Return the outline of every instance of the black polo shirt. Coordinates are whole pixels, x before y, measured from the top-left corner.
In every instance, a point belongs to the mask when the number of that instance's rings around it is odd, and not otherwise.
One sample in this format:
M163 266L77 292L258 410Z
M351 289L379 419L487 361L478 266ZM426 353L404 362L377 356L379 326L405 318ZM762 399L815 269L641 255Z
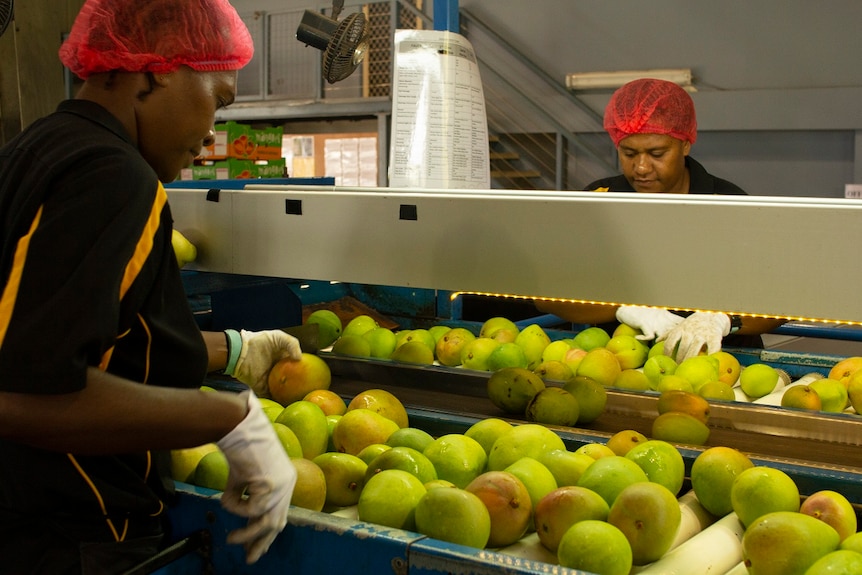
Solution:
M729 181L714 176L706 171L704 167L690 156L685 156L685 166L688 170L690 178L689 193L696 194L742 195L748 195L741 188ZM600 188L607 188L609 192L636 192L624 175L618 175L597 180L587 185L584 190L596 190Z
M108 372L148 385L184 387L200 386L207 370L207 351L188 304L171 244L172 220L164 188L114 116L93 102L73 100L62 103L55 113L34 123L0 150L0 391L39 394L65 394L84 388L87 366L100 366ZM17 516L22 534L34 527L71 528L77 536L114 541L125 529L127 538L136 534L136 521L148 526L162 511L171 486L167 453L144 453L99 457L43 451L0 439L0 534Z

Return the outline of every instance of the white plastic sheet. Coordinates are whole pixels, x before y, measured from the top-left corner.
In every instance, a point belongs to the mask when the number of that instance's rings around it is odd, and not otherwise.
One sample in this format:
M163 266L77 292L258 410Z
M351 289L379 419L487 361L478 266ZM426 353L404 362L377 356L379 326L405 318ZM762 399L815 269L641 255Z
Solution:
M389 186L404 188L490 189L489 143L484 95L479 71L472 45L461 35L447 31L417 30L397 30L395 36L395 66L393 82L393 109L389 180Z

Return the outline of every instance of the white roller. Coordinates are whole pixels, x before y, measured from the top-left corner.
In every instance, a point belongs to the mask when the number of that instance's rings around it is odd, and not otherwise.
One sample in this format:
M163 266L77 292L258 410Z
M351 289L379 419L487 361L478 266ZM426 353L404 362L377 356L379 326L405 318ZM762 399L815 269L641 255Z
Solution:
M681 523L670 549L675 548L700 532L715 522L715 517L705 510L698 500L693 490L691 490L678 498L681 512Z
M735 513L730 513L666 554L660 559L631 573L639 575L713 575L727 572L742 561L742 547L741 540L744 532L744 528Z
M752 402L751 398L743 392L741 387L739 386L733 388L734 393L736 401L748 403Z

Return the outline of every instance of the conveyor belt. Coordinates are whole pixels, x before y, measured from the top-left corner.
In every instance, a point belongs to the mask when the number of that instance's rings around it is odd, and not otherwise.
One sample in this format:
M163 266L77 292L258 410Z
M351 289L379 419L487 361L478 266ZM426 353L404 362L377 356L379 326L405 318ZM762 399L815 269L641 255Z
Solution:
M820 468L844 471L862 472L862 417L849 414L828 414L735 402L713 401L710 419L710 445L731 446L750 454L775 459L807 462ZM393 392L406 406L477 417L493 417L512 418L493 405L487 397L486 384L489 374L467 370L430 366L414 366L385 361L347 358L323 353L333 372L332 390L349 397L370 388L381 388ZM607 406L602 416L581 430L598 438L605 438L622 429L634 429L649 436L653 419L657 416L657 394L609 390Z
M748 454L757 463L781 468L794 478L804 495L823 489L833 489L846 495L858 510L862 510L862 417L842 414L834 415L743 403L714 401L711 408L709 445L722 445L736 448ZM411 424L438 436L447 433L463 433L473 422L489 417L498 417L517 423L526 420L501 412L486 396L487 373L457 368L412 365L382 360L352 358L321 352L333 371L331 389L348 399L367 389L380 388L394 393L408 409ZM590 442L605 442L612 434L625 429L634 429L649 436L653 419L657 416L658 394L608 390L608 402L604 413L594 422L579 428L553 427L571 450ZM687 475L693 461L707 446L678 445L686 463ZM224 389L237 389L243 386L228 378L213 378L208 383Z
M538 575L544 573L575 574L559 565L528 537L503 552L466 548L425 537L418 534L357 521L354 508L324 514L296 508L291 513L288 527L252 571L244 563L241 547L224 544L227 533L241 525L244 520L221 509L214 491L181 484L178 503L170 512L176 538L205 529L212 534L212 564L215 573L282 573L288 564L293 573L335 572L360 575L386 572L470 575L506 572L515 575ZM853 505L862 521L862 466L859 461L860 418L833 417L802 413L798 416L786 410L717 401L713 410L712 443L733 446L748 452L755 464L780 468L793 479L804 496L827 488L844 494ZM395 393L407 408L410 425L438 436L448 433L462 433L475 423L487 417L500 417L516 423L520 421L500 412L485 396L485 383L490 374L435 366L412 366L377 360L354 360L323 353L335 375L330 388L347 399L369 388L383 388ZM658 396L610 390L607 411L589 428L552 427L570 450L594 441L605 441L613 432L631 428L648 429ZM690 478L691 465L705 447L679 446ZM245 387L228 378L216 378L210 383L224 389L238 390ZM688 480L681 493L691 488ZM169 572L185 573L188 569Z

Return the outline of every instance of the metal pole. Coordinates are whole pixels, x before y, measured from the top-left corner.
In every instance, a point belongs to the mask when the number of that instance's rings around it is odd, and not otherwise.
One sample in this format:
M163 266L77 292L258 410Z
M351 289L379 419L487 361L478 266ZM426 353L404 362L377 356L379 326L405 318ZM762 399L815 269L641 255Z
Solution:
M433 5L434 30L443 31L447 31L459 33L460 29L459 22L459 11L458 0L434 0Z

